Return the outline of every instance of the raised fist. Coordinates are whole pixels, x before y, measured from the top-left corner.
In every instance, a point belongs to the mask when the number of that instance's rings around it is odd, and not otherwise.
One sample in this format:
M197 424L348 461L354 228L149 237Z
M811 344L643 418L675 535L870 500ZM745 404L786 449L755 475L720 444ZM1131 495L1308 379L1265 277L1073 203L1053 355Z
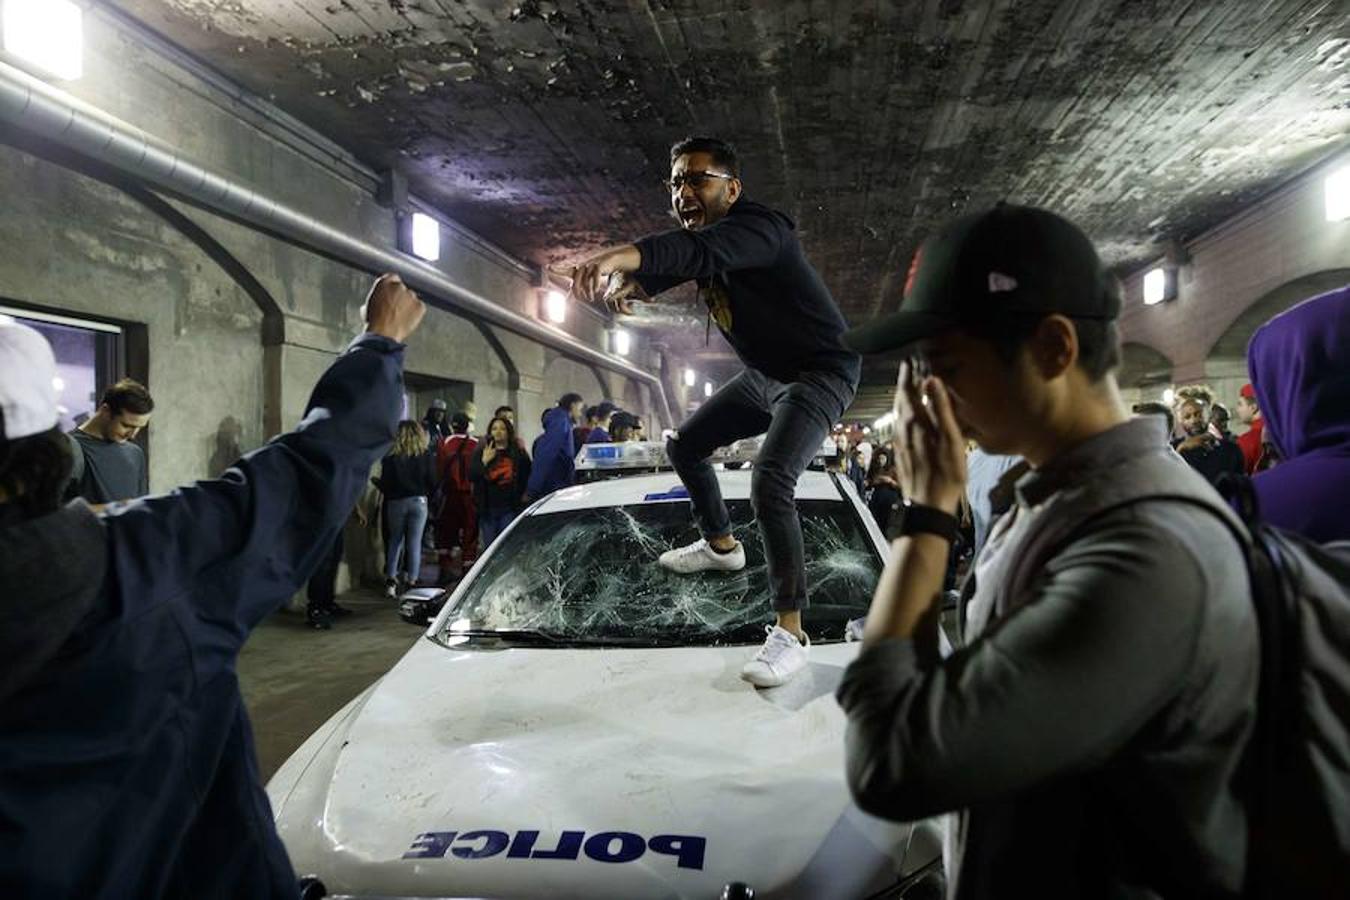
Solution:
M403 283L398 275L390 273L377 278L360 310L370 332L403 342L416 330L426 312L426 307L413 290Z

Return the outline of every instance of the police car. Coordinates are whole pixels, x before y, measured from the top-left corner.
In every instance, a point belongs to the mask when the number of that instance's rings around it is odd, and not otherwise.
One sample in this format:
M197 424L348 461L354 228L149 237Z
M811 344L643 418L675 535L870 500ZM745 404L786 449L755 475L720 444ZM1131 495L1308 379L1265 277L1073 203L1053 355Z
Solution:
M280 769L267 787L280 832L298 872L314 875L307 896L388 897L705 898L883 898L940 896L940 850L934 826L893 824L865 815L851 802L844 778L844 717L832 694L859 645L844 640L853 622L864 616L887 550L883 537L847 480L821 470L804 473L797 489L812 600L804 621L813 643L809 670L785 686L759 691L739 679L740 667L763 639L769 593L763 555L750 507L751 469L719 471L719 481L748 560L744 571L678 576L656 565L659 553L697 538L686 494L655 443L583 447L578 469L585 474L657 471L581 483L541 499L519 517L460 582L424 635L389 673L327 722Z

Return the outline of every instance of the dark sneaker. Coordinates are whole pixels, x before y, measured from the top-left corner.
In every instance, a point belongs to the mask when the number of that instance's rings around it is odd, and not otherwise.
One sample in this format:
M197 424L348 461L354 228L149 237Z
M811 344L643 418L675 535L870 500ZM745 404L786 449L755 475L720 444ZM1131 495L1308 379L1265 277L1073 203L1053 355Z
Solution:
M313 610L307 611L306 620L309 627L318 630L328 630L332 628L332 618L326 610Z

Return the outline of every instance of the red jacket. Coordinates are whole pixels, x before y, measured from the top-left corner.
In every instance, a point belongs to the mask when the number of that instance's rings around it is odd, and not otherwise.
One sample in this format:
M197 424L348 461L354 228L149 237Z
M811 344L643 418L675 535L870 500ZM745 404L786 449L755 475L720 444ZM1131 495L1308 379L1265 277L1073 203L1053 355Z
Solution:
M1262 452L1262 436L1264 425L1263 419L1259 416L1254 418L1248 431L1236 438L1237 442L1243 454L1244 460L1244 469L1247 475L1253 474Z
M467 435L453 434L440 442L437 452L437 471L445 491L468 494L472 494L473 486L469 476L470 465L479 445L476 439Z

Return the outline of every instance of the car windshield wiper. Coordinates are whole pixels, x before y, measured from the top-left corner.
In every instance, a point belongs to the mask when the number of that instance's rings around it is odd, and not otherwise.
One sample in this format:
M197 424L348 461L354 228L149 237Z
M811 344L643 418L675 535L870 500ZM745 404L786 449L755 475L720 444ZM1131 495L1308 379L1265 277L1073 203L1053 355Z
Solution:
M630 638L588 638L579 636L563 635L528 629L457 629L443 632L443 637L447 640L459 637L465 637L474 640L492 640L508 643L537 646L570 647L633 646L650 646L648 641Z

